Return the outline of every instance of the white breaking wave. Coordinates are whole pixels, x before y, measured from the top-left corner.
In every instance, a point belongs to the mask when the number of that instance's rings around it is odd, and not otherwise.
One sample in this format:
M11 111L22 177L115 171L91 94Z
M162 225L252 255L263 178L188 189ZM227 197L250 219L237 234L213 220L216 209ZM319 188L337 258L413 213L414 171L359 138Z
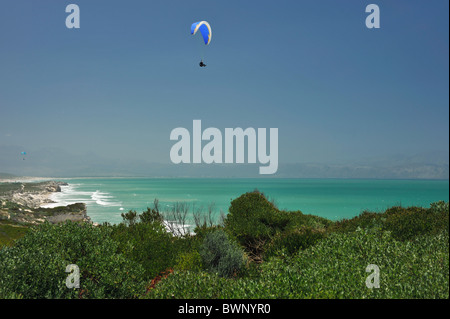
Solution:
M179 223L171 221L168 221L164 220L163 223L165 227L168 232L172 232L173 235L177 236L191 234L195 234L194 230L193 232L194 225L187 224L183 226Z
M65 206L81 202L87 204L90 202L90 198L91 192L79 191L76 190L79 184L72 184L65 186L60 186L62 192L56 192L51 194L49 198L56 203L49 203L41 206L47 208L51 208L61 206Z
M78 190L80 184L70 184L66 186L61 186L61 192L56 192L51 194L50 199L55 203L49 203L41 206L47 208L51 208L61 206L65 206L70 205L76 203L84 203L89 206L97 204L97 205L109 207L121 207L122 203L114 200L114 196L111 196L111 194L97 190L95 192L89 191L82 191Z
M114 207L118 207L122 206L122 203L120 202L113 201L114 196L112 196L108 193L99 191L100 190L96 190L93 194L92 192L91 199L97 204L103 206Z

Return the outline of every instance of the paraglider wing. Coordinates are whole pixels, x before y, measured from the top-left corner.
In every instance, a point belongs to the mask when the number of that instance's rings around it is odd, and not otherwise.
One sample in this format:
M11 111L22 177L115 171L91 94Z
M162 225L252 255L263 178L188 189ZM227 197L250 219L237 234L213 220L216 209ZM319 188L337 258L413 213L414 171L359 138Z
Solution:
M191 34L194 35L200 30L201 35L202 34L205 45L207 45L210 43L212 36L212 31L210 26L208 22L206 21L200 21L192 24L191 29Z

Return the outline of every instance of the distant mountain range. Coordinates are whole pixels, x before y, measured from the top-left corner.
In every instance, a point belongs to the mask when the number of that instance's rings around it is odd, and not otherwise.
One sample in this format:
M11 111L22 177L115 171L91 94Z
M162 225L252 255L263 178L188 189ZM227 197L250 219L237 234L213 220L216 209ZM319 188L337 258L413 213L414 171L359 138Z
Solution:
M387 179L449 179L449 164L448 153L442 152L424 153L413 155L399 155L387 157L359 159L340 163L280 163L277 174L271 175L258 175L259 164L172 164L152 163L144 159L140 160L127 161L111 159L94 154L71 154L58 149L37 150L28 153L25 161L20 154L21 148L10 146L6 147L0 146L0 171L6 177L8 173L20 176L73 177L106 176L184 177L237 177L256 178L260 177L291 178L364 178Z

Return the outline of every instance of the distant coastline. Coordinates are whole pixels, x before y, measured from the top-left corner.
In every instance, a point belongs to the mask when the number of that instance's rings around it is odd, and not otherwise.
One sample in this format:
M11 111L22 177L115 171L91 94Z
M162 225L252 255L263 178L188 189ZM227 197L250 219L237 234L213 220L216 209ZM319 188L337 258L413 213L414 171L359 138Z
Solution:
M175 203L184 203L192 209L205 209L213 205L214 215L227 214L231 200L246 192L259 190L275 201L280 208L291 211L300 210L306 214L312 214L334 220L354 217L364 211L381 212L392 206L414 206L427 207L433 202L441 200L448 201L448 180L401 179L309 178L208 178L204 177L190 178L161 178L113 176L109 177L68 177L64 178L46 177L31 177L5 176L0 173L0 188L5 186L5 182L29 184L35 188L34 193L29 196L18 192L14 201L34 207L49 209L83 203L92 222L100 224L107 222L116 224L122 221L121 214L131 210L139 212L144 211L157 199L165 210L173 208ZM36 192L37 187L51 181L61 182L60 190L49 193L41 190L39 196ZM28 204L22 200L32 201ZM191 213L188 218L192 219Z
M58 204L51 199L51 195L61 191L61 187L69 184L60 181L48 180L45 178L22 177L20 178L14 178L7 180L4 179L0 180L0 221L3 220L27 224L38 224L47 220L52 223L60 223L69 220L91 222L87 214L86 206L83 202L70 205L58 205L52 208L46 208L43 206L53 203Z

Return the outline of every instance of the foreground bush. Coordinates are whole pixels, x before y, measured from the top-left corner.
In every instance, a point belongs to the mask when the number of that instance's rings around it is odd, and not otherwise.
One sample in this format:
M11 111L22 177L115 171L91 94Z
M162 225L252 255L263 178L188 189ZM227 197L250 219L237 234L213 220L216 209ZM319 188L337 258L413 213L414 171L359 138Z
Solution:
M200 249L200 256L201 256L203 265L209 270L216 273L222 277L230 277L233 275L238 273L244 266L244 254L241 248L231 242L225 232L221 230L217 230L207 234Z
M113 298L133 298L145 291L145 283L143 279L143 269L140 265L125 258L123 254L118 253L119 244L111 238L111 227L95 227L89 224L78 224L69 222L62 225L43 224L31 230L12 247L6 247L0 250L0 298ZM66 285L66 278L70 275L64 271L69 264L76 264L80 270L80 289L68 289Z
M364 229L373 231L386 230L392 232L393 237L399 240L412 240L418 236L425 235L433 235L445 230L449 231L449 208L448 203L442 202L431 203L430 208L414 207L406 207L395 206L388 209L382 213L365 212L351 219L346 219L335 222L328 230L330 232L338 232L345 233L352 232L358 229Z
M400 240L410 240L418 236L428 234L435 234L446 228L448 231L449 219L448 211L443 210L437 211L430 209L415 207L404 208L400 207L392 207L385 212L386 219L384 221L383 229L392 231L393 235Z
M224 220L225 227L239 242L243 247L248 246L258 241L267 240L277 232L285 228L289 221L287 217L279 213L279 211L273 204L269 202L263 194L255 191L256 192L247 193L232 201L229 209L229 213Z
M141 265L144 270L142 275L143 279L149 280L156 276L161 272L174 265L176 259L179 251L182 246L179 239L175 238L171 233L167 232L163 224L159 222L140 222L129 225L123 223L118 225L112 226L113 230L111 234L112 239L118 243L118 250L127 258Z
M140 215L133 211L123 214L124 223L112 226L107 224L97 227L87 224L42 225L31 229L14 246L0 248L0 298L132 298L136 297L161 298L420 298L449 298L449 205L443 202L434 203L428 208L408 207L393 207L380 214L366 212L352 219L335 222L297 212L280 211L259 192L245 194L233 201L224 227L203 225L195 236L176 237L167 232L158 209L148 210ZM70 264L78 265L81 272L80 289L67 289L65 267ZM365 269L371 263L380 268L380 288L368 289L365 284L368 274ZM251 249L259 245L264 258L244 265L244 248Z
M293 253L300 249L303 249L315 243L318 239L322 238L325 231L333 222L318 216L306 215L299 211L295 211L289 212L280 210L273 205L262 193L255 191L244 194L232 201L229 209L229 213L225 218L224 223L226 232L233 236L249 255L251 259L258 262L262 261L263 256L269 251L270 256L278 250L287 249L289 253Z
M271 241L267 246L264 256L266 258L271 256L287 254L290 255L294 254L299 251L307 248L313 245L325 237L324 231L319 230L309 227L302 227L290 230L277 234Z
M390 232L374 233L363 231L350 233L335 233L306 249L292 256L273 258L260 266L259 275L232 279L225 279L213 274L201 272L176 272L160 283L145 297L150 298L251 298L259 299L276 298L395 298L449 298L449 283L448 279L449 257L448 232L444 231L432 236L419 236L411 242L397 241ZM370 273L366 272L366 267L370 264L376 264L380 270L380 288L369 289L366 285L366 280Z

